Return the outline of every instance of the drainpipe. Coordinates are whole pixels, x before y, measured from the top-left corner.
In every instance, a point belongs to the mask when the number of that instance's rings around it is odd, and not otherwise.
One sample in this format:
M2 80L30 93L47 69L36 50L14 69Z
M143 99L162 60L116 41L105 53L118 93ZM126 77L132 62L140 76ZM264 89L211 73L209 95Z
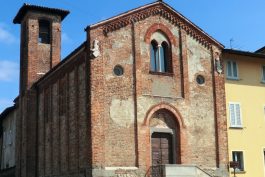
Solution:
M135 35L135 25L133 21L131 21L131 25L132 39L132 47L133 65L133 90L134 108L134 123L135 141L135 154L136 158L135 159L135 163L136 167L139 167L139 162L138 139L138 128L137 111L137 88L136 83L137 85L136 74L136 52Z

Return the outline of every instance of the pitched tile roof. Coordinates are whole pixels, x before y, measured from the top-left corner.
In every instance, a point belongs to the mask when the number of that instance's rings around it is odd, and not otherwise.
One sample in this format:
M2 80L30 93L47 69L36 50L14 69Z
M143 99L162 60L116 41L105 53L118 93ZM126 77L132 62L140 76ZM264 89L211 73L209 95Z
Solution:
M223 52L224 53L234 54L248 56L254 57L265 58L265 54L253 52L239 50L231 49L224 49Z
M60 9L54 8L43 7L43 6L32 5L24 3L24 5L22 6L13 20L13 23L16 24L20 24L23 18L28 11L36 11L49 13L56 14L60 16L61 16L61 20L63 20L70 12L67 10Z
M265 46L261 48L254 52L257 53L261 53L265 54Z
M15 110L16 107L14 106L13 106L6 108L0 115L0 121L6 118L7 115L14 110Z

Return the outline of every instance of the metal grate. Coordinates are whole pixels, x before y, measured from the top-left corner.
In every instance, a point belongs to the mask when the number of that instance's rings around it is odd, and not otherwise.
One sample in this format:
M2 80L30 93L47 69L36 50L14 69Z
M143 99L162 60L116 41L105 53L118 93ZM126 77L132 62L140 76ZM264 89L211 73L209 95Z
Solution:
M163 177L163 166L161 165L157 165L159 166L152 166L151 169L151 177Z

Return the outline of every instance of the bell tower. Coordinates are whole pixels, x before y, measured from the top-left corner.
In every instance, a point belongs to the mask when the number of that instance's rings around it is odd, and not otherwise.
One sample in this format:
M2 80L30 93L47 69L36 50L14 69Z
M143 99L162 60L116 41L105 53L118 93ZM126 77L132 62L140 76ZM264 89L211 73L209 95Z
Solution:
M24 4L20 9L13 21L16 24L21 24L21 42L20 46L21 50L20 55L20 94L22 94L31 87L33 83L41 77L57 64L60 62L61 44L61 23L65 17L69 14L69 11L59 9L43 7L34 5Z
M60 62L61 56L60 57L61 49L61 22L69 13L69 11L26 4L24 4L20 9L13 21L16 24L21 24L20 62L20 76L19 111L19 116L16 122L16 130L17 134L16 141L16 177L36 177L37 171L37 155L38 113L38 97L37 90L31 86L46 73L51 70L54 66Z

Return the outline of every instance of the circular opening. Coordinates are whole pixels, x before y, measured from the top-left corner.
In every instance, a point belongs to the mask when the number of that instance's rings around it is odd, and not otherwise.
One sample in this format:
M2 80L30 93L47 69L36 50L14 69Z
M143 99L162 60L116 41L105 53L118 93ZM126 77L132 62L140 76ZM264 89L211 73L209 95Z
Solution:
M118 76L124 75L123 74L124 72L122 67L120 65L116 65L114 68L114 74Z
M200 85L204 84L205 83L205 79L202 75L198 75L196 79L197 83Z

